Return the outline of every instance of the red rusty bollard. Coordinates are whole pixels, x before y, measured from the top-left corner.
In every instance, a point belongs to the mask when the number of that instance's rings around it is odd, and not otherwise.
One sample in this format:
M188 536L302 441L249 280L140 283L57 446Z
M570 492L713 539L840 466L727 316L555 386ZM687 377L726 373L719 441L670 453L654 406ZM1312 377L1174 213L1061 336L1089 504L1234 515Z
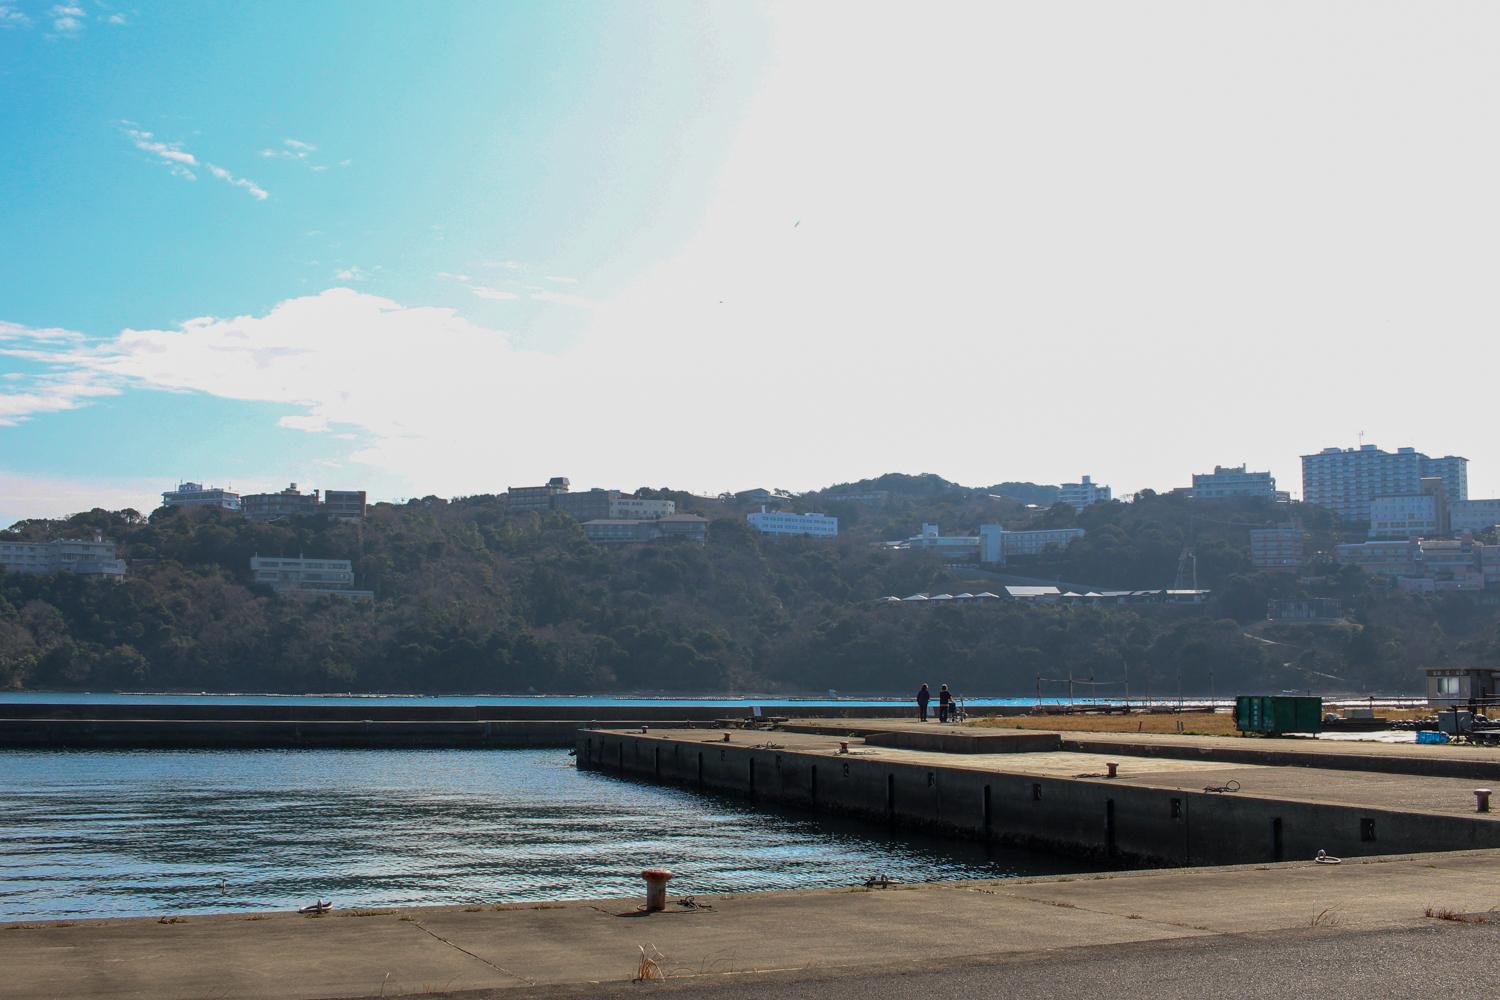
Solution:
M849 751L849 745L848 741L839 741L839 754L847 754Z
M722 736L723 736L722 742L726 743L730 742L730 732L723 732Z
M1474 790L1474 794L1476 798L1476 811L1480 813L1486 813L1490 811L1489 802L1491 793L1491 789L1487 788L1479 788Z
M671 871L663 868L650 868L641 873L642 878L646 881L646 912L656 912L665 910L666 904L667 882L675 876Z
M1107 772L1107 778L1116 778L1117 776L1118 762L1106 762Z

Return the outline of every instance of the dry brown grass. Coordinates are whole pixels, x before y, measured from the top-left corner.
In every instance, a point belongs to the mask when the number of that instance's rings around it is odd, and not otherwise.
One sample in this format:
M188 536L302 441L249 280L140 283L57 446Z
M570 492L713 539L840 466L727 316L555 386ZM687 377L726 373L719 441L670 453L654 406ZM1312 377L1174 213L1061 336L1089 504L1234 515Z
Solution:
M970 723L978 727L1121 733L1178 734L1180 724L1182 733L1194 735L1239 736L1231 713L1194 712L1149 714L1135 712L1128 714L1091 714L1055 715L1047 714L986 718L976 720Z

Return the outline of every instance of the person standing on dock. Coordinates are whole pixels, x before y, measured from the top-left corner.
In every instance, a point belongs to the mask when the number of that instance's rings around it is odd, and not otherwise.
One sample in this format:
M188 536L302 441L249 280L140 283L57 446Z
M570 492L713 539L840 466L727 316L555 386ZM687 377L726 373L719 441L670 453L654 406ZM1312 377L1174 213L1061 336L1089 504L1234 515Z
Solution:
M938 718L940 723L946 723L950 720L950 716L952 707L952 696L947 684L940 685Z
M925 723L927 720L927 713L931 695L928 684L924 682L918 690L916 698L918 709L918 716L920 721Z

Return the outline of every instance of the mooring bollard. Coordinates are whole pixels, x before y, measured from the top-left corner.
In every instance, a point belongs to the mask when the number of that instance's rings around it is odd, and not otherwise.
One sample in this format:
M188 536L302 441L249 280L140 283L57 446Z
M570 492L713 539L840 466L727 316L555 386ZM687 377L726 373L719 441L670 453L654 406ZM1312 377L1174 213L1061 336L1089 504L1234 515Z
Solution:
M642 871L641 876L646 882L646 912L663 911L666 905L667 882L674 877L672 871L662 868L653 868Z
M1117 776L1118 762L1106 762L1107 772L1107 778L1116 778Z
M1479 788L1474 790L1474 794L1476 799L1476 811L1482 813L1490 812L1489 801L1491 793L1491 789L1487 788Z
M848 741L839 741L839 753L844 754L849 754L849 745Z
M723 737L722 742L726 743L730 742L730 733L725 731L722 735Z
M641 734L648 734L648 726L643 725L640 730Z

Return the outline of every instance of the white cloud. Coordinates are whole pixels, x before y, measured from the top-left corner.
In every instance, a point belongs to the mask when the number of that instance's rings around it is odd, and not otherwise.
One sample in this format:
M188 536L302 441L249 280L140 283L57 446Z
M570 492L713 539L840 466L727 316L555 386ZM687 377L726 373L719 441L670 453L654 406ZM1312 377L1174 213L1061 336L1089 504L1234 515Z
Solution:
M120 13L112 13L105 18L106 22L113 25L124 25L128 23L126 16Z
M193 319L174 329L127 330L100 346L60 346L53 358L84 380L169 390L202 392L230 399L272 402L296 407L300 412L280 418L281 427L314 433L359 430L368 444L352 457L427 483L451 473L467 480L453 488L490 489L515 436L494 434L497 423L525 419L569 382L555 357L513 349L508 335L471 323L452 309L412 307L348 289L331 289L321 294L283 301L266 315Z
M268 196L268 192L249 179L233 175L230 171L216 165L210 163L205 164L213 176L248 191L252 197L258 200L265 200Z
M82 333L59 328L34 328L0 320L0 342L17 342L21 341L38 342L57 342L61 341L76 342L83 340Z
M182 149L180 144L161 142L151 132L132 127L124 127L124 133L138 149L156 156L175 175L191 181L196 180L196 176L190 168L198 165L198 160L193 154Z
M533 300L584 308L592 308L596 304L591 300L582 296L545 290L536 290L530 296Z
M343 267L335 273L335 277L340 280L353 281L363 281L368 279L369 275L361 268L357 266Z
M287 159L300 163L314 172L322 172L328 169L327 165L312 162L311 157L318 149L317 145L293 138L284 138L280 146L260 149L259 156L268 159Z
M175 175L194 182L198 178L191 168L201 167L208 170L213 177L247 191L256 200L268 199L268 192L252 180L237 176L230 171L213 163L201 160L194 154L182 148L182 143L161 141L154 133L140 128L129 122L120 122L121 129L137 149L153 155Z
M33 372L6 372L0 388L0 427L15 427L37 415L78 409L99 398L119 394L116 380L77 364L70 353L85 349L83 336L77 332L56 328L35 328L0 320L0 356L36 362L42 370Z
M479 298L496 301L506 301L519 299L520 295L514 292L485 285L475 280L472 276L460 273L442 272L437 272L435 276L441 279L454 281L465 285L472 294Z
M476 297L483 299L499 301L518 300L520 296L513 292L477 284L467 286Z
M573 285L578 283L578 279L573 277L563 276L546 276L546 280L556 283Z
M0 29L31 26L31 19L22 11L12 4L6 3L0 3Z
M328 420L324 417L311 415L285 415L277 420L277 426L284 428L314 433L326 432L330 429Z
M75 34L83 29L83 19L87 17L86 12L79 6L68 4L56 4L49 9L49 15L52 19L52 27L61 34Z

